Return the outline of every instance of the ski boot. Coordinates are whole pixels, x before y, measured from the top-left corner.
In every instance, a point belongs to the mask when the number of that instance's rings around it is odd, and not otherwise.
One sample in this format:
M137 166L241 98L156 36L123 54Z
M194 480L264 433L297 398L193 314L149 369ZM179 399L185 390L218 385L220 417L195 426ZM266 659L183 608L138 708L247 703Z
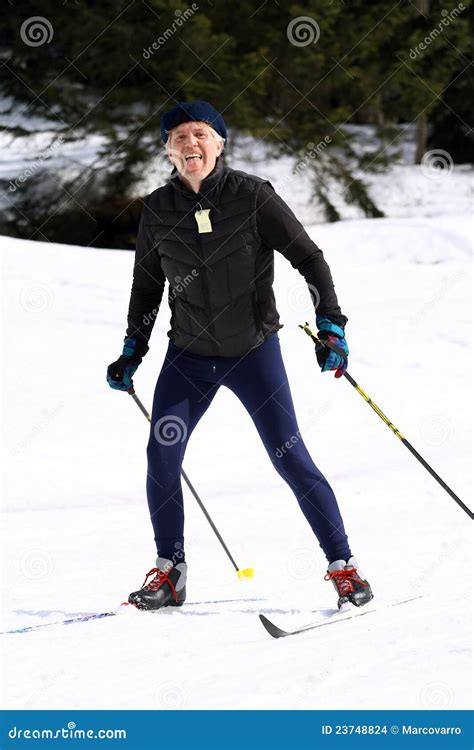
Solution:
M187 566L185 562L174 565L170 559L158 557L156 561L156 566L148 572L140 590L133 592L129 595L128 602L141 610L157 610L167 606L181 606L186 600L186 588ZM148 577L155 574L154 578L147 584Z
M336 560L329 565L325 580L332 580L334 586L339 596L338 603L338 609L342 608L346 609L350 604L360 607L366 604L374 597L369 583L365 580L362 572L359 567L355 558L351 557L347 562L344 560Z

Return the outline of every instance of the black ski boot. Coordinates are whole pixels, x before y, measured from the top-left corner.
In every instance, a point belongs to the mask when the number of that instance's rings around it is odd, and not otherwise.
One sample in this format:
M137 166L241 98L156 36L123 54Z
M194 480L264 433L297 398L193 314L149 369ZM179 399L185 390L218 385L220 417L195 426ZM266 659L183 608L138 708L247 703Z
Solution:
M186 563L179 563L175 566L170 559L158 557L156 561L156 567L148 572L140 590L130 594L128 601L139 609L146 610L156 610L168 606L181 606L186 600L186 585L187 567ZM154 578L147 584L148 577L155 574Z
M338 603L338 608L341 609L348 603L360 607L372 600L373 594L369 583L365 580L362 572L359 567L355 558L351 557L347 562L344 560L337 560L329 565L325 580L332 580L334 586L339 596Z

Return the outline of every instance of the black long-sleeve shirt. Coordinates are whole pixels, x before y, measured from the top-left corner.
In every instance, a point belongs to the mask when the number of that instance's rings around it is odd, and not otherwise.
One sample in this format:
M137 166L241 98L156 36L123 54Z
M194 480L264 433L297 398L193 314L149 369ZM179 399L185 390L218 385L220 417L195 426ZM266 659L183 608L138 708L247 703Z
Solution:
M301 223L289 207L268 183L262 183L259 189L256 207L257 228L265 248L280 252L304 278L308 286L317 314L326 316L343 327L347 321L347 317L343 315L339 306L330 270L322 251L311 239ZM153 239L149 226L148 197L145 201L140 222L136 246L134 271L128 315L127 337L135 337L137 341L137 353L144 355L148 349L148 342L163 296L166 280L165 275L161 267L159 255L153 247Z
M301 223L289 207L268 183L263 183L260 188L257 199L257 224L259 233L266 247L280 252L305 279L308 285L318 315L324 315L343 327L348 320L346 316L342 314L339 306L329 266L326 261L322 251L311 239Z
M148 341L162 301L166 281L166 277L161 267L160 257L154 248L154 243L148 222L149 218L148 196L144 203L137 236L133 277L128 314L128 325L125 337L137 338L136 352L142 357L148 350Z

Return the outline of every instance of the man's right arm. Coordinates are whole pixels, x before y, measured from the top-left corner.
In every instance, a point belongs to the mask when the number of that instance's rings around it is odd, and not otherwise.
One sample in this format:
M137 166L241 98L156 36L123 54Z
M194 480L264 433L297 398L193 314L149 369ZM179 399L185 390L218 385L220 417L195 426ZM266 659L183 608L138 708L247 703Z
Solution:
M140 356L144 356L148 350L148 342L156 319L163 295L166 279L162 269L159 256L149 226L149 209L147 196L144 202L144 207L140 221L136 246L133 277L127 321L128 325L125 339L136 339L136 353Z

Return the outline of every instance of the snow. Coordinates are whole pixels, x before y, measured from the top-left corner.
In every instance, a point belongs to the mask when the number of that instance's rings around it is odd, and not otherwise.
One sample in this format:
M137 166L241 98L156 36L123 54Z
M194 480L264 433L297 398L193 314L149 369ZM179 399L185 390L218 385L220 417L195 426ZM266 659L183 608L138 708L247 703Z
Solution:
M417 462L347 382L319 372L311 343L297 325L313 318L304 280L278 255L275 291L283 327L280 340L302 434L315 460L335 488L353 550L374 589L377 613L276 642L265 633L256 615L261 611L283 628L313 621L334 611L336 598L331 585L323 580L326 562L291 492L274 471L248 415L231 392L222 388L191 439L184 467L241 567L254 566L255 579L239 581L193 498L185 488L189 606L153 614L126 610L121 616L3 636L3 707L38 709L225 709L469 708L470 704L470 520ZM4 437L5 475L2 520L2 631L58 621L81 614L113 610L138 586L154 563L154 548L145 495L147 422L128 396L108 389L105 368L120 353L131 281L133 253L32 242L2 237L4 317ZM471 229L469 213L453 203L465 180L453 171L445 212L420 211L378 220L355 219L330 225L305 222L309 233L326 253L349 324L350 373L465 503L472 504L470 468L471 342ZM150 351L135 377L136 392L148 408L168 342L169 310L164 302L153 333ZM419 167L404 172L407 193L434 197L430 181L419 190ZM386 605L423 594L423 598L394 609ZM303 204L303 188L293 192L296 207Z
M427 152L434 157L424 168L414 164L416 127L413 123L401 123L389 141L382 144L374 126L345 124L343 129L354 137L352 147L360 154L372 153L376 147L384 146L383 153L394 160L384 172L353 171L354 176L367 183L369 195L386 217L437 217L441 214L464 215L472 210L473 180L474 170L471 164L453 165L450 155L443 151L439 160L449 169L436 169L436 152ZM5 189L0 194L0 207L10 213L14 207L16 189L32 176L43 170L48 174L60 175L62 181L75 179L88 168L98 169L105 165L106 136L91 134L70 142L61 133L60 124L31 114L27 108L15 108L7 115L6 110L12 104L10 99L0 97L0 122L5 126L24 128L29 134L22 137L13 137L5 131L0 131L0 180L5 180ZM230 128L226 156L230 166L267 178L305 225L326 222L323 209L314 198L311 164L318 144L310 143L304 156L310 157L306 167L300 168L305 159L276 155L265 138L258 139L235 132ZM143 177L133 188L133 197L150 193L168 177L171 171L165 148L149 136L143 143L156 153L143 170ZM325 176L325 184L330 190L329 197L343 220L365 218L360 207L347 203L343 189L336 181ZM139 118L145 115L137 109L134 114ZM127 141L126 130L118 136Z
M414 164L415 140L415 126L403 124L399 127L398 136L386 145L384 153L393 157L396 150L399 155L384 172L353 171L354 176L363 180L367 185L369 195L386 217L437 217L441 214L460 215L469 213L472 209L474 167L468 164L452 165L445 151L441 156L441 163L448 165L447 169L436 169L435 152L427 152L434 155L423 167ZM250 172L269 179L273 186L305 225L325 222L325 218L322 206L312 198L313 192L311 166L299 169L295 175L295 159L289 156L275 157L264 148L264 143L248 137L239 136L232 152L231 165L235 168ZM343 220L365 218L360 207L346 203L343 188L332 179L325 176L324 183L330 189L329 197ZM353 145L358 152L372 151L381 144L377 141L375 128L368 126L344 126L356 137ZM143 185L151 191L153 186L150 182L154 176L153 171ZM309 148L307 154L312 155L316 150Z

